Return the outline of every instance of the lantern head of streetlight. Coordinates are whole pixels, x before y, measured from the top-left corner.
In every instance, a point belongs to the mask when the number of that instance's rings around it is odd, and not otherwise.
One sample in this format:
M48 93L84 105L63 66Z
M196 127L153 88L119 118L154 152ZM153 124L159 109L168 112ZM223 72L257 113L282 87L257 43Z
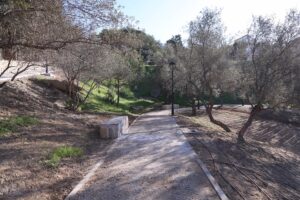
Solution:
M169 59L169 65L172 66L176 65L176 60L174 59Z

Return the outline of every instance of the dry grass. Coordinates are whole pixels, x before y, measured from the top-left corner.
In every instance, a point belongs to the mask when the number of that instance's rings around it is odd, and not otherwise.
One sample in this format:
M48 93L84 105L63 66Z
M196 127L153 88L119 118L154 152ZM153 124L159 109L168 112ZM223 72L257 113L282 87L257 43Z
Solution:
M10 134L0 138L0 199L22 199L26 200L41 199L63 199L71 190L73 185L79 181L86 172L90 166L97 162L104 153L106 148L110 146L111 142L101 140L95 131L98 123L111 117L112 116L106 115L75 113L55 108L53 103L64 95L52 88L48 88L35 84L30 81L16 81L13 85L9 84L0 92L7 98L0 98L0 119L15 119L15 116L30 116L39 121L32 126L23 126L29 120L8 120L17 122L18 128L13 130ZM76 147L81 149L85 153L81 156L72 156L81 154L76 150L57 152L60 156L59 164L54 168L45 167L45 161L51 159L49 156L62 147Z
M258 119L254 121L253 125L250 129L246 136L246 145L239 145L235 142L237 137L235 133L242 125L247 118L248 113L237 112L225 110L216 110L213 116L229 125L232 131L231 133L227 133L214 124L210 123L204 112L200 111L196 117L190 116L190 112L183 112L179 117L178 122L192 146L201 158L208 166L230 199L291 199L298 200L300 197L300 151L299 147L300 141L299 135L300 129L294 126L273 121Z

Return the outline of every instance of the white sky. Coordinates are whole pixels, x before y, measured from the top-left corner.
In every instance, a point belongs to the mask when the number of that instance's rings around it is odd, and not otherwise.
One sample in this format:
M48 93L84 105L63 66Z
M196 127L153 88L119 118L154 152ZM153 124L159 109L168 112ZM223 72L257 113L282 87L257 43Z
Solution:
M251 22L253 15L262 15L275 16L279 19L283 19L286 13L292 8L296 8L300 11L300 0L117 0L118 4L124 7L123 12L139 21L138 26L149 34L152 35L163 43L169 39L174 35L181 34L185 40L188 36L185 32L187 25L191 20L194 20L201 10L206 7L222 9L222 20L227 29L227 35L236 38L243 35L245 33Z

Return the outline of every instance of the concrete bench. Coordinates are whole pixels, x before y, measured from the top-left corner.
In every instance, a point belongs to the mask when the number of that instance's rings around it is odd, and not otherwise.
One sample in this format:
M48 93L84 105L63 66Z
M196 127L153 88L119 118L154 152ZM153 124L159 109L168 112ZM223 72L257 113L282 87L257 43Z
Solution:
M121 117L116 117L109 120L100 124L100 137L103 139L115 139L121 136L123 133L127 133L128 129L128 116L119 116Z

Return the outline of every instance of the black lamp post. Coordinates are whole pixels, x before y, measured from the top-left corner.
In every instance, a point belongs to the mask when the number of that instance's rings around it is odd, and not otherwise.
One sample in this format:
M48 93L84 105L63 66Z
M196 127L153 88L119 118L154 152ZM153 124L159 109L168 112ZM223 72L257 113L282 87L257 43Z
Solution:
M174 60L171 60L169 63L169 65L171 69L171 83L172 81L171 86L172 84L171 88L172 86L171 91L172 91L171 98L171 115L174 116L174 72L175 66L176 64Z

